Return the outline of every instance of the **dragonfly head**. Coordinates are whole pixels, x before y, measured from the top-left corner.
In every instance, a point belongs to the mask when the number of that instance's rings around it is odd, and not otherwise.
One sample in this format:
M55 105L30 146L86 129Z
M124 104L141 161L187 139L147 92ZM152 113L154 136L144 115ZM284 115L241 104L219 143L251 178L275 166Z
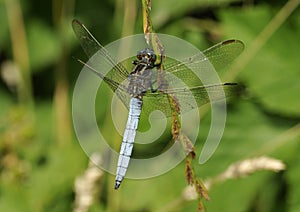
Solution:
M146 64L151 67L154 67L155 66L156 56L153 50L148 48L145 49L137 52L137 61L136 59L135 63L142 63Z

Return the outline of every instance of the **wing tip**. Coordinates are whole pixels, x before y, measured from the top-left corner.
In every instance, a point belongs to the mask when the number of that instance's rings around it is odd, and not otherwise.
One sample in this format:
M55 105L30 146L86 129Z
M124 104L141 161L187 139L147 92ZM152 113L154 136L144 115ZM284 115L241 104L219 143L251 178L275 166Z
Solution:
M72 24L80 24L81 25L82 24L78 19L74 18L72 21Z
M227 83L223 83L223 85L238 85L238 83L232 82L225 82Z
M76 31L76 27L81 26L79 27L83 27L83 24L77 19L73 19L72 22L72 26L74 31Z
M226 45L234 43L239 43L242 47L243 50L245 48L245 44L240 40L236 39L228 39L230 40L226 40L222 42L222 45Z

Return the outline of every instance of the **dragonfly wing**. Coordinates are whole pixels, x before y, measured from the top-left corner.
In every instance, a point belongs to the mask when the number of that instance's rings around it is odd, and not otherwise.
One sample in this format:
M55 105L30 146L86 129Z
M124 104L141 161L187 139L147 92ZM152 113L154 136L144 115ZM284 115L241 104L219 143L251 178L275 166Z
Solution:
M160 111L166 115L164 116L170 117L171 115L171 109L169 100L167 94L162 93L160 92L156 92L152 93L151 91L148 91L143 98L143 105L142 112L143 116L149 116L151 113L152 112L156 110Z
M180 88L168 89L162 92L147 92L144 99L143 112L149 114L155 110L159 110L164 113L167 117L171 117L171 109L169 100L167 95L173 96L176 98L178 105L180 109L180 113L183 114L191 110L199 107L209 102L215 102L223 100L228 97L238 96L243 91L243 87L236 83L226 83L222 84L203 86L199 86L192 88ZM145 103L147 100L147 104Z
M88 30L82 23L75 19L74 21L73 19L72 26L74 31L82 47L89 58L93 57L96 53L99 53L99 56L104 58L108 64L109 62L111 66L115 66L114 71L124 79L128 77L129 73L127 69L120 63L117 63L115 58L98 42Z
M128 108L129 98L127 94L127 88L121 83L128 78L129 73L125 67L121 63L117 63L115 59L110 54L93 36L83 24L77 20L73 20L72 25L74 31L82 47L87 55L90 59L88 64L85 63L79 60L87 68L94 73L104 80L117 95ZM103 73L103 66L106 64L113 68L107 73Z
M72 26L75 33L81 45L88 57L92 57L96 52L103 48L103 47L93 36L88 30L82 23L75 19L74 19L72 23Z
M207 57L214 67L217 70L221 69L225 67L241 54L245 47L243 42L238 40L228 40L223 42L222 42L211 47L206 50L203 51L203 54Z
M244 45L241 41L237 40L227 40L216 45L200 53L188 58L184 59L181 61L173 61L164 65L164 70L166 73L166 78L170 85L174 87L174 78L178 78L182 80L186 85L190 87L194 87L202 84L198 76L199 72L201 76L206 73L209 75L212 68L211 64L217 70L221 69L225 67L233 61L244 49ZM206 77L210 76L203 76Z
M191 97L192 98L196 101L197 105L197 107L199 107L209 102L215 102L223 100L226 98L240 95L244 89L244 87L236 83L222 83L224 84L212 85L204 86L200 86L192 88L187 89L187 88L178 89L170 90L167 92L170 94L174 94L181 101L179 102L184 104L181 107L181 112L183 113L189 111L193 105L192 105L188 103L192 101Z

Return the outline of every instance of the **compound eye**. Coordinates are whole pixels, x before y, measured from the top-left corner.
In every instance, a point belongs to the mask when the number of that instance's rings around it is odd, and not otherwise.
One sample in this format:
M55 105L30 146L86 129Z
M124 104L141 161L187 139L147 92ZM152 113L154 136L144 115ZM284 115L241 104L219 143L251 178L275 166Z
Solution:
M142 59L142 57L141 53L138 53L137 55L137 59L140 60Z
M151 61L154 62L156 61L156 55L155 54L151 54L150 58L151 56Z

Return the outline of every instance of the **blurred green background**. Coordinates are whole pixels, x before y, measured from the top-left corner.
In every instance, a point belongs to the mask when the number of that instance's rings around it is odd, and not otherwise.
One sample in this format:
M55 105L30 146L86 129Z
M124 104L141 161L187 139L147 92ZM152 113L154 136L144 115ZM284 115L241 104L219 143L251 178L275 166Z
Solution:
M141 2L129 0L121 1L106 0L76 1L0 0L0 61L1 69L0 92L0 211L87 211L129 211L163 211L167 208L171 211L196 211L198 201L184 201L181 196L186 184L184 177L184 163L162 176L145 180L125 180L118 191L113 190L114 176L92 169L98 177L88 182L87 178L83 178L83 187L87 189L94 198L85 200L86 206L79 205L80 192L76 192L75 179L90 172L87 158L76 139L72 125L71 110L72 93L76 79L81 69L81 65L71 57L87 59L77 41L71 27L72 18L76 18L82 21L103 45L123 36L142 32L142 21ZM241 1L235 0L188 0L184 1L152 0L152 12L153 26L156 32L174 35L188 41L203 50L225 39L235 38L243 41L246 46L244 53L219 76L224 80L243 83L247 88L248 96L231 101L228 106L227 124L222 141L213 157L204 165L195 164L195 172L205 180L221 173L231 164L237 161L256 156L269 156L280 160L287 165L284 172L259 171L249 176L217 184L210 189L210 202L204 202L207 211L300 211L300 171L299 167L300 159L300 97L300 62L299 58L300 40L300 17L299 0L282 1L250 0ZM196 147L196 152L199 157L209 123L209 116L205 116L201 123L200 135ZM109 105L104 104L99 97L97 111L97 120L105 120ZM105 121L102 127L108 134L113 128L111 121ZM112 94L108 92L102 99L108 99ZM114 139L122 140L120 135L116 135Z

